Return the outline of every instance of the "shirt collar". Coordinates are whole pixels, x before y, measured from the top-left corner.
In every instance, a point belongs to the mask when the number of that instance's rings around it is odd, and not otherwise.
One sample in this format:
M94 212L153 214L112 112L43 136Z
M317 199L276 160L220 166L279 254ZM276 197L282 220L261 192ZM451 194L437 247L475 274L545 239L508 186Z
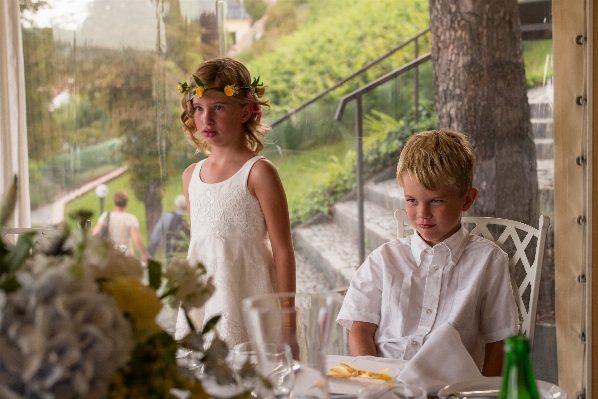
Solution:
M442 242L437 244L433 247L430 247L421 237L416 231L412 236L411 234L411 246L412 254L419 268L421 262L422 252L432 250L440 246L445 246L449 250L452 263L456 265L464 251L467 244L469 242L470 236L469 232L462 226L459 230L451 236Z

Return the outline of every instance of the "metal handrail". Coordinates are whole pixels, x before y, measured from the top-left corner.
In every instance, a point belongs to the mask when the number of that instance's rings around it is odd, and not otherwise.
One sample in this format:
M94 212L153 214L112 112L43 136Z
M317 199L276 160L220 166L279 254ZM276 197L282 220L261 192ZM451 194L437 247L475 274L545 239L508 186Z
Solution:
M357 166L356 164L357 188L358 220L358 242L359 260L361 264L365 259L365 224L364 220L363 173L363 122L362 95L391 80L413 69L415 69L421 64L431 59L431 53L428 52L399 68L386 74L358 89L346 95L340 101L335 116L335 120L340 121L344 113L347 103L354 100L356 101L355 112L356 150Z
M273 128L284 121L318 100L324 96L365 71L377 64L404 47L414 42L416 47L416 55L418 50L418 41L420 37L430 31L430 27L425 29L408 40L400 44L367 64L350 75L340 80L336 83L318 94L309 100L292 109L284 115L268 125Z

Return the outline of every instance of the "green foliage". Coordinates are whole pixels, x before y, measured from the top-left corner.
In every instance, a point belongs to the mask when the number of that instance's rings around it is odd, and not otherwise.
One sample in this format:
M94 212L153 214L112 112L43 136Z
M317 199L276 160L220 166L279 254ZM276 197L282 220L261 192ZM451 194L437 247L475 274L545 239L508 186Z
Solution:
M552 40L543 40L539 41L523 41L523 52L526 75L526 79L528 87L534 87L540 85L545 84L547 80L552 78L553 74L553 44Z
M408 0L398 6L395 0L381 0L374 2L367 2L356 0L333 0L323 1L309 0L310 18L290 35L280 38L275 49L252 59L247 65L252 73L261 75L267 81L268 93L276 113L285 112L289 109L302 103L403 41L411 37L428 26L427 2L420 0ZM399 54L388 63L372 68L352 85L348 85L337 93L337 97L362 85L412 59L412 47ZM428 44L422 43L422 53Z
M278 37L294 32L297 27L298 22L295 7L290 1L279 1L268 13L268 19L266 20L265 27L268 34L273 34Z
M418 131L434 129L435 119L431 113L422 108L419 124L414 124L407 119L397 120L383 113L376 111L366 117L364 128L368 133L363 143L364 159L364 172L365 178L369 178L396 163L404 144L410 135ZM326 170L327 175L325 179L318 184L312 184L312 188L303 193L300 201L289 201L289 212L292 226L296 226L317 213L328 214L329 207L336 201L356 188L356 156L354 150L347 150L342 157L331 155L324 163L318 162L317 166Z
M264 16L268 7L264 0L244 0L243 4L245 9L250 16L253 23L259 19Z

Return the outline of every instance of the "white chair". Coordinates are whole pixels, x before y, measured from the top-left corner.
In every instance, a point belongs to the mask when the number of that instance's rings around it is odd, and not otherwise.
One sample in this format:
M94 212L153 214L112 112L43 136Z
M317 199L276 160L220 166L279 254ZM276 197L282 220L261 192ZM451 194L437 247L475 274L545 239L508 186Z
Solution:
M0 238L4 243L4 244L9 246L13 246L15 244L6 236L13 235L17 235L32 232L36 233L34 237L33 242L40 243L49 243L52 237L58 237L62 233L60 230L41 228L4 228L0 230Z
M516 300L521 319L520 332L529 338L531 344L533 344L540 280L543 262L547 232L550 224L550 218L542 214L539 219L538 229L520 222L506 219L489 217L463 217L462 222L472 234L476 234L494 242L509 254L509 266L513 290L516 294ZM406 211L398 208L394 213L397 224L397 238L404 238L409 230L414 231L408 220ZM530 244L535 237L535 246L534 261L530 264L526 251ZM525 275L518 285L513 276L519 275L518 270L522 265ZM504 245L510 239L513 245ZM496 238L490 231L495 230Z

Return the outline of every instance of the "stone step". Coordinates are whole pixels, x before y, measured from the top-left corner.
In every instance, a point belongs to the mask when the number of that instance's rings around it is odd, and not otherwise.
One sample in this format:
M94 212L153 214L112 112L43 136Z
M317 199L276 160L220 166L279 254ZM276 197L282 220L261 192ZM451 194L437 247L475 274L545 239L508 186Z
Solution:
M548 118L553 118L553 106L550 102L550 100L544 99L538 99L534 101L529 103L530 107L530 112L531 118L541 118L539 119Z
M330 220L323 223L302 225L293 229L293 241L295 250L306 256L308 262L313 265L324 275L330 285L335 288L343 287L348 285L355 272L360 265L357 243L355 237L351 236L339 226Z
M394 207L392 210L381 206L366 200L364 203L364 212L366 252L369 252L383 244L396 238L396 226L394 216ZM336 203L333 207L333 221L352 237L358 237L358 210L357 201L346 201Z
M404 194L403 190L399 185L393 175L389 179L378 182L369 182L364 185L364 195L367 200L370 201L387 209L392 210L405 207Z
M554 159L554 140L551 138L536 138L534 140L536 151L536 156L538 160Z
M553 118L533 118L531 119L533 134L533 138L546 139L554 139L554 133Z

